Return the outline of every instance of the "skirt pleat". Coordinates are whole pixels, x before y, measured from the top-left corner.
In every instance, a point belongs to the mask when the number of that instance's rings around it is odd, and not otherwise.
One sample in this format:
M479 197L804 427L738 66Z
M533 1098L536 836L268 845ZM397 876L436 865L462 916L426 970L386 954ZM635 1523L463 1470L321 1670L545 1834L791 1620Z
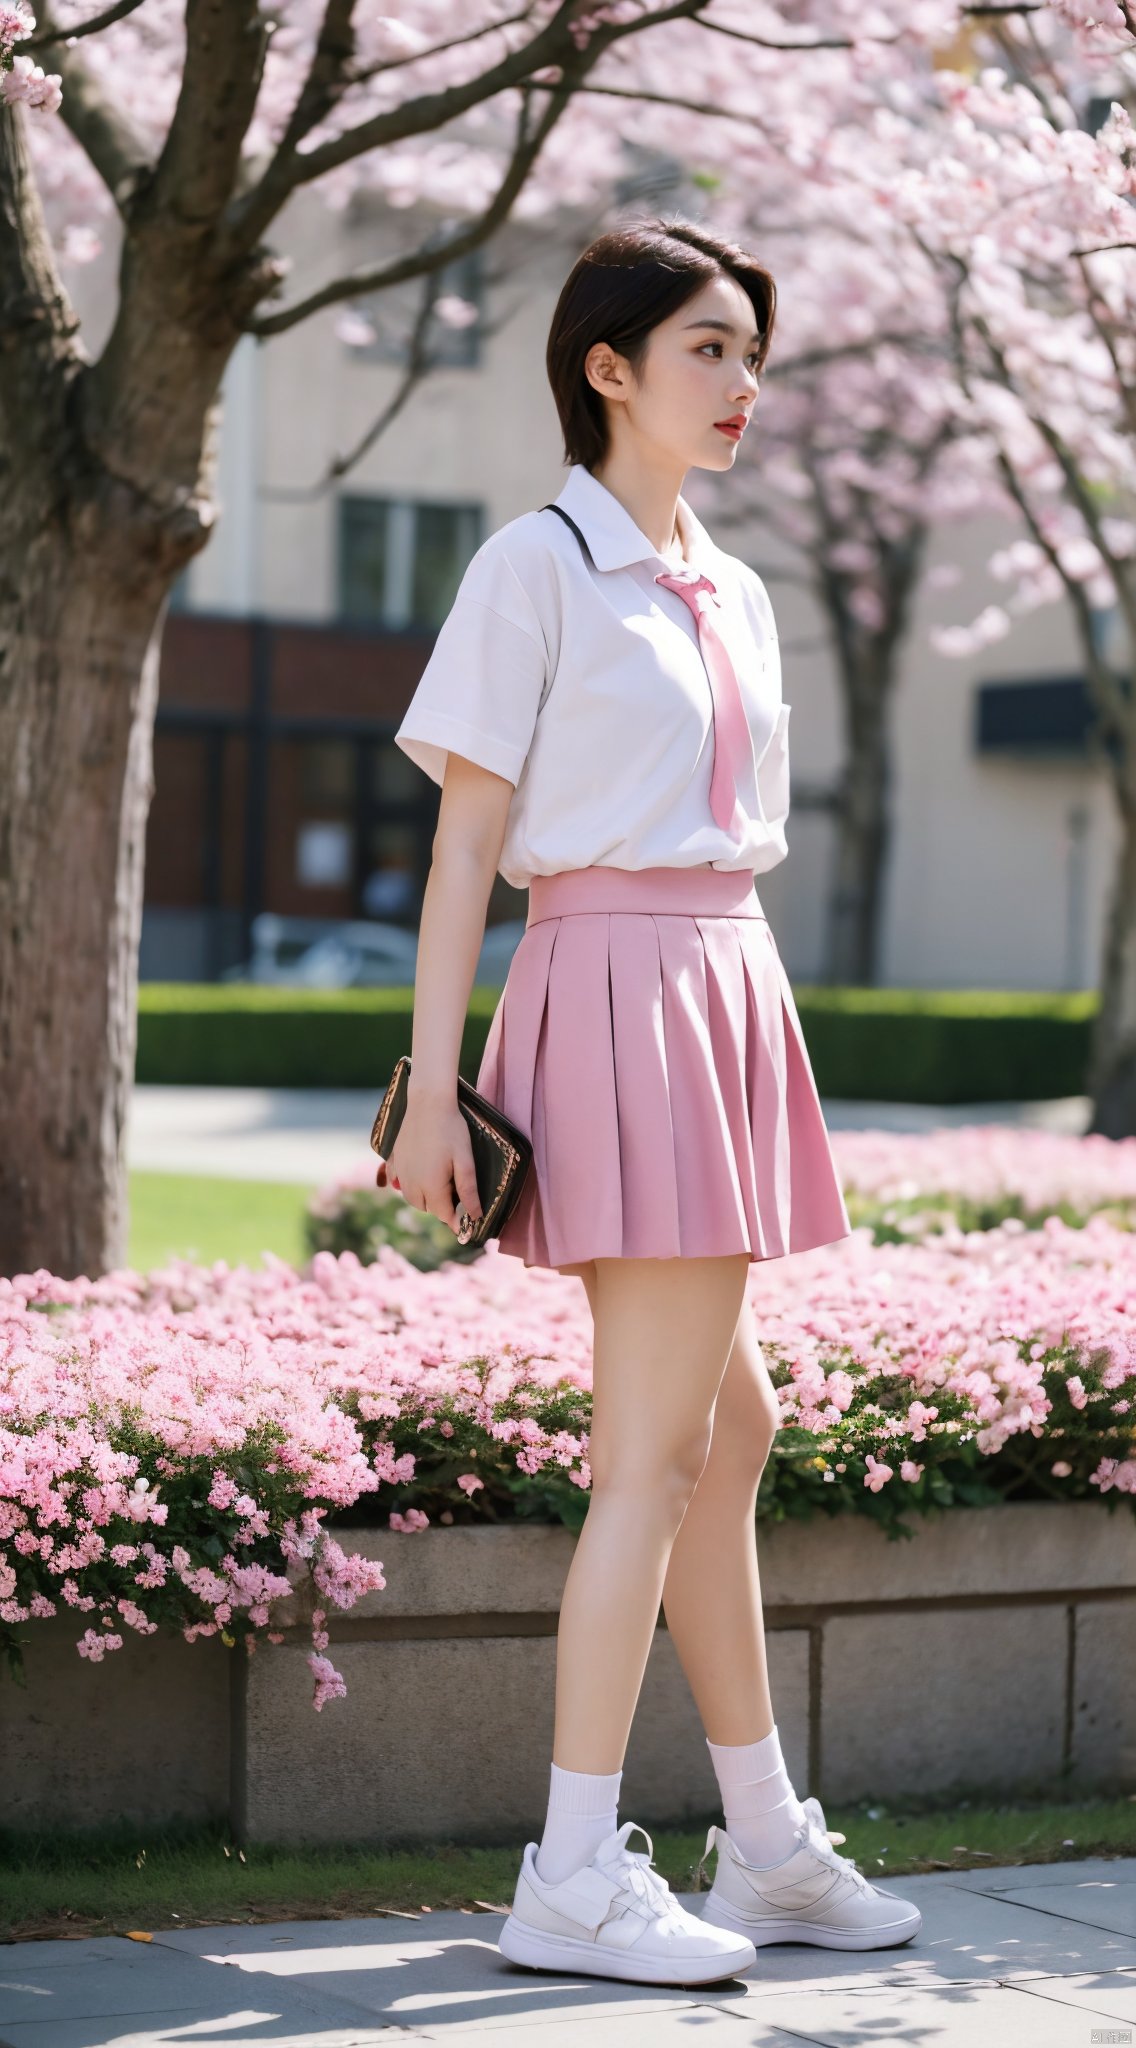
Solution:
M620 1179L624 1194L622 1233L626 1256L673 1256L682 1241L671 1092L668 1072L660 946L656 919L633 911L619 916L615 944L608 931L605 940L613 1011Z
M753 1259L776 1257L834 1242L851 1229L795 1002L770 926L764 916L668 908L668 870L658 870L660 908L582 908L529 920L490 1025L476 1085L533 1139L534 1161L519 1203L500 1234L499 1249L531 1265L560 1266L598 1257L672 1258L747 1253ZM544 879L546 889L573 879L567 874ZM737 877L713 874L714 884L735 883Z
M735 922L713 918L697 921L706 956L708 993L713 1041L719 1048L718 1073L748 1239L757 1256L768 1256L771 1249L757 1196L759 1147L756 1143L751 1105L756 1096L749 1050L754 1037L748 973Z
M679 1211L681 1241L669 1255L708 1256L720 1248L749 1248L738 1170L723 1095L709 1005L707 964L697 918L662 916L657 919L662 976L666 1074L671 1095L674 1142L671 1165Z
M544 1114L544 1175L541 1184L545 1207L545 1233L556 1263L577 1256L561 1248L576 1239L584 1219L590 1239L603 1243L621 1243L623 1209L617 1096L605 917L573 916L556 920L547 983L543 1038L537 1057L534 1086ZM603 1150L595 1158L587 1135L595 1132Z

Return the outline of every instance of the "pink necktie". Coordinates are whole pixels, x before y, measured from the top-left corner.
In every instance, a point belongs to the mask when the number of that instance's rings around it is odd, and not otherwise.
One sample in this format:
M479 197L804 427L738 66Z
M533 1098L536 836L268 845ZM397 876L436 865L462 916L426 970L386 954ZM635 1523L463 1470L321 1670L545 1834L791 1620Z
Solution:
M655 582L677 592L695 614L700 647L710 683L713 704L714 754L709 803L716 824L740 840L748 823L736 793L742 765L752 764L752 740L738 678L729 651L713 619L712 609L721 608L715 585L707 576L688 571L686 575L663 573L656 576Z

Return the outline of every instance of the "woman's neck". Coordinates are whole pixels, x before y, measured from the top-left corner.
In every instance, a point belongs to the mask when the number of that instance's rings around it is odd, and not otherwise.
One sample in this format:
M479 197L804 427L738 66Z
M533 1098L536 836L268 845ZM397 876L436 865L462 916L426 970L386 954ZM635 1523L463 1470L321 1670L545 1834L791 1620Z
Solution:
M679 491L671 498L663 479L644 476L639 468L633 470L629 464L609 457L608 461L590 472L627 511L638 527L666 558L676 551L685 559L681 527L682 517ZM669 531L670 538L662 540L656 537Z

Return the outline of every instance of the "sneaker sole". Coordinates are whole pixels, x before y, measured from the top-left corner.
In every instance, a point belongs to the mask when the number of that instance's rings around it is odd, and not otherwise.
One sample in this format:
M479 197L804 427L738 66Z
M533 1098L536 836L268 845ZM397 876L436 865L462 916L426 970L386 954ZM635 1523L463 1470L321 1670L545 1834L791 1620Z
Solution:
M661 1957L635 1956L632 1951L605 1950L579 1937L563 1936L530 1927L510 1914L504 1925L498 1943L499 1950L508 1960L536 1969L583 1972L587 1974L639 1982L685 1985L709 1983L736 1976L756 1961L756 1951L744 1931L734 1929L749 1946L751 1952L732 1961L720 1956L668 1961Z
M906 1920L872 1928L850 1929L827 1927L814 1922L781 1920L771 1921L752 1920L735 1913L725 1902L715 1901L711 1911L708 1903L701 1917L711 1924L742 1935L757 1947L784 1942L798 1942L839 1949L856 1950L899 1945L913 1938L921 1929L922 1917L917 1911L914 1921Z

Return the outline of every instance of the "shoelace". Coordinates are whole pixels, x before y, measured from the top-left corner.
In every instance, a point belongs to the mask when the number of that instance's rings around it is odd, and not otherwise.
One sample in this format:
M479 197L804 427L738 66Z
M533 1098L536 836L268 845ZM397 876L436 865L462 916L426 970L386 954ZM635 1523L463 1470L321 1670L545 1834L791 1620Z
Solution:
M653 1917L660 1917L673 1909L675 1902L669 1884L652 1866L653 1843L651 1852L632 1852L624 1845L618 1855L602 1866L607 1872L623 1881L639 1900L647 1906Z
M870 1888L869 1881L856 1866L854 1860L838 1853L826 1825L822 1807L815 1797L811 1796L802 1803L806 1817L805 1823L798 1827L796 1837L799 1847L808 1846L824 1864L851 1879L860 1891L866 1891ZM708 1833L706 1846L695 1872L695 1888L701 1890L711 1849L714 1831L712 1826ZM847 1838L838 1832L835 1839L842 1841Z
M802 1841L806 1841L813 1852L825 1865L837 1871L851 1880L861 1892L869 1890L868 1881L851 1858L839 1854L823 1827L823 1819L819 1824L814 1815L809 1813L806 1829L802 1831Z

